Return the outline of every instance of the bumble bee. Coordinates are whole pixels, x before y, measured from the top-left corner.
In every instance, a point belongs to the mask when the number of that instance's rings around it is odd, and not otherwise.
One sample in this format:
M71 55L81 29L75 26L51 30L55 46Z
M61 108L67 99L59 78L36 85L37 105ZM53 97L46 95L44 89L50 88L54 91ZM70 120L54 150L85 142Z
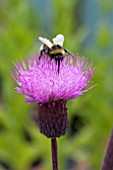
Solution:
M61 34L58 34L55 38L51 39L53 40L53 43L48 40L48 39L41 37L39 37L39 40L43 43L40 48L40 52L39 61L44 53L45 54L49 57L51 58L49 59L55 59L55 60L58 65L58 74L59 72L60 66L60 62L63 58L64 56L68 55L72 55L70 52L63 48L64 38L65 37Z

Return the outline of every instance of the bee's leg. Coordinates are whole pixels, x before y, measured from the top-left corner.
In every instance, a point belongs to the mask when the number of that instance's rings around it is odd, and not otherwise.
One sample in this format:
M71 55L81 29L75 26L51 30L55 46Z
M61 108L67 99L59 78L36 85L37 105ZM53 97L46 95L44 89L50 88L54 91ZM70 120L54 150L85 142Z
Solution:
M56 63L58 66L58 73L59 75L60 67L60 59L55 59Z
M40 60L44 52L44 50L42 50L41 49L40 54L38 58Z
M67 54L71 55L71 52L67 51L69 50L63 49Z
M64 50L66 54L71 55L74 59L74 54L73 54L69 51L65 49L62 50Z
M60 59L56 62L58 62L58 73L59 75L60 65Z

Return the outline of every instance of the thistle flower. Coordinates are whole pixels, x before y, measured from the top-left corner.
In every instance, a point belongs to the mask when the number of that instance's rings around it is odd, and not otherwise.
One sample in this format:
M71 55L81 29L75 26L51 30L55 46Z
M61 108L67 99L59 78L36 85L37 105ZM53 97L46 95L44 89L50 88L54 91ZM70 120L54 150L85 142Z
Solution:
M44 53L39 62L37 56L32 57L28 59L28 64L25 64L24 60L22 60L20 65L18 62L14 63L15 70L11 70L11 74L14 80L16 81L17 85L15 89L16 92L24 95L26 103L27 102L36 102L38 107L37 108L38 114L37 112L38 120L38 126L40 130L40 132L50 138L54 138L59 137L65 133L68 127L68 123L66 103L69 99L73 99L78 97L82 95L89 90L94 87L89 84L90 80L92 77L95 70L95 68L92 69L92 63L88 63L87 59L83 57L81 58L79 57L77 53L75 64L72 57L74 56L64 57L62 60L60 66L60 72L57 71L58 67L55 60L50 60Z

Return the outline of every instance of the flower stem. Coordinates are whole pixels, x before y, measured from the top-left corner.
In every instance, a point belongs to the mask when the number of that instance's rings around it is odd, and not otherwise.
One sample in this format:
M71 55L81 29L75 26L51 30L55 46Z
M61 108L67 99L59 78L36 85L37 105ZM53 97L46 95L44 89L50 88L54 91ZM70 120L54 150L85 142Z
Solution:
M112 130L110 138L108 144L106 151L106 152L102 165L102 169L100 170L113 170L113 130Z
M53 170L58 170L58 161L57 148L57 142L56 138L51 138L51 143L52 157L52 162Z

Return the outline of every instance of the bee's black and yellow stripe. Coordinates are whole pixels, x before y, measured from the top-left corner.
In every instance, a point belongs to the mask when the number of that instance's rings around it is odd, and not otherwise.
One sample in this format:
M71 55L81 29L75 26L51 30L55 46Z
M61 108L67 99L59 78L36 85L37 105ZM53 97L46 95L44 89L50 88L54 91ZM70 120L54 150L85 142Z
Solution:
M55 55L59 54L64 55L65 53L66 52L62 49L55 49L51 51L50 52L51 55Z

